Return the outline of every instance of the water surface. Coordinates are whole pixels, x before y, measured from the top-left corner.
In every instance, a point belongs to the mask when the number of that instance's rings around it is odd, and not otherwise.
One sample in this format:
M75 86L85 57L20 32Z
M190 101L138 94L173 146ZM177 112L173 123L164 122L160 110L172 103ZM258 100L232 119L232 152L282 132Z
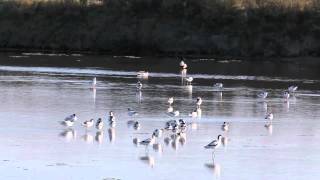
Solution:
M319 130L320 126L318 122L320 115L319 65L281 62L252 62L237 60L188 59L189 68L187 75L195 78L192 87L183 85L177 59L96 56L53 54L25 54L1 54L0 77L0 133L0 165L2 179L103 179L107 178L124 179L277 179L317 179L320 162ZM162 148L149 147L147 151L143 146L136 147L132 142L134 138L144 139L149 137L155 128L162 128L165 122L174 118L167 116L166 112L168 107L167 100L171 95L175 98L173 108L180 111L182 118L193 125L186 130L186 137L175 141L163 141L172 134L168 131L158 142ZM85 130L80 124L84 120L102 117L105 121L110 110L116 112L117 124L115 128L106 127L102 132L92 129ZM214 162L211 150L206 150L202 147L216 138L219 133L229 139L227 146L216 149ZM141 130L136 130L127 126L127 121L132 120L125 111L129 106L140 113L135 119L141 123ZM72 129L64 128L58 123L66 116L75 112L80 119ZM286 103L280 94L291 84L299 85L299 91ZM148 79L142 79L143 87L141 92L136 92L136 73L140 70L147 70L151 72ZM195 100L200 95L203 101L201 118L192 118L187 115L195 108ZM264 127L267 122L264 118L265 114L272 111L275 116L271 130ZM255 95L262 90L266 90L271 94L264 102ZM212 88L214 82L223 82L225 86L222 92ZM230 122L230 132L223 132L220 125L225 121ZM98 83L96 90L90 89L92 77L97 77Z

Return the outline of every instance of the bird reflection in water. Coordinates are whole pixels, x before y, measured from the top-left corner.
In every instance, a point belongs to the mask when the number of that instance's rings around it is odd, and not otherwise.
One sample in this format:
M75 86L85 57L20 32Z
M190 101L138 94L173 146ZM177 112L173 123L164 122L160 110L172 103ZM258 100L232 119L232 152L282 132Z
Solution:
M65 130L59 134L61 137L65 138L66 141L69 142L72 140L75 140L76 139L76 135L77 135L75 130L71 128L69 128Z
M141 103L142 99L142 91L137 91L136 94L136 96L138 103Z
M185 79L187 75L187 69L181 69L180 74L181 72L181 85L185 85Z
M146 156L142 156L138 159L145 163L152 168L153 168L155 164L155 160L154 157L148 154L144 155Z
M163 150L162 144L158 143L154 144L153 143L152 147L154 151L160 153L158 154L162 154Z
M272 121L268 122L267 122L264 127L266 128L270 136L271 135L273 134L273 126Z
M96 100L96 88L94 88L93 90L92 88L93 101L95 104Z
M82 139L87 143L89 143L87 144L93 143L94 139L94 137L88 132L86 132L86 134L82 136Z
M96 134L95 138L96 142L99 142L97 143L102 144L104 136L104 132L102 131L97 131Z
M227 136L223 136L221 139L221 142L224 148L226 148L229 142L229 138Z
M116 136L116 132L115 128L109 128L108 130L108 134L110 143L113 143L115 140Z
M206 167L211 171L212 171L215 177L218 178L221 176L221 165L218 163L216 163L214 157L213 158L213 162L211 163L206 163L205 166Z
M198 128L198 124L196 122L192 122L191 125L191 129L193 130L197 130Z

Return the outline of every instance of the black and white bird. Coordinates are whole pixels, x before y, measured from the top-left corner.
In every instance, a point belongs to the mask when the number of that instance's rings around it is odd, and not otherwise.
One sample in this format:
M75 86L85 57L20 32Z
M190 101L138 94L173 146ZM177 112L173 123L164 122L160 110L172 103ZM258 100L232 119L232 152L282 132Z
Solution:
M200 109L201 103L202 105L202 101L201 97L197 97L196 104L198 109L199 107Z
M98 118L98 119L95 126L96 126L97 129L100 130L104 127L104 123L101 118Z
M171 106L173 104L174 100L173 96L172 98L171 96L168 100L169 105Z
M214 140L207 145L203 147L205 148L208 149L216 149L221 145L221 141L222 135L218 135L217 139L215 140Z
M179 124L179 128L183 129L187 127L187 123L182 119L180 119L178 120Z
M257 94L258 97L263 99L267 98L268 94L268 92L264 91Z
M112 110L111 112L110 110L109 114L109 118L108 119L109 125L110 127L114 127L116 124L116 119Z
M78 119L77 118L76 114L71 114L73 115L68 116L64 119L65 120L61 122L61 124L66 126L69 127L73 126L74 122Z
M142 84L139 80L136 85L137 90L141 90L143 85Z
M225 122L224 122L221 127L223 131L228 131L229 129L229 123Z
M84 127L89 128L93 126L94 124L94 119L89 119L91 120L84 121L82 124Z
M266 120L272 121L274 117L273 113L268 113L265 117Z
M149 138L139 142L140 145L145 145L147 148L149 145L153 145L155 142L155 136L152 134L151 138Z
M187 69L187 67L188 67L186 63L182 60L181 62L180 60L180 64L179 64L182 69Z
M283 96L284 99L287 100L290 98L290 93L288 91L284 91Z
M141 126L139 122L137 121L135 121L133 125L133 126L135 130L139 130Z
M154 136L158 138L160 138L161 137L163 133L163 129L155 129L153 133Z

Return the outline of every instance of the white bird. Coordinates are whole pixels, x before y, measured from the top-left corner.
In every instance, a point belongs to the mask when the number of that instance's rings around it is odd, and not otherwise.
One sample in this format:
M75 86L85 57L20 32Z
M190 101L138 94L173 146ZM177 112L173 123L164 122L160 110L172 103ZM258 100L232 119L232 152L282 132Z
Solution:
M95 89L96 87L97 81L95 76L92 81L92 88Z
M151 138L149 138L139 142L140 145L145 145L146 147L150 145L153 145L155 142L155 136L152 134Z
M175 111L171 112L167 112L168 115L172 117L175 117L180 115L180 112L178 111Z
M284 99L287 100L290 98L290 93L287 91L286 90L283 94Z
M213 86L214 88L221 89L223 88L223 84L221 83L215 83Z
M160 138L161 137L163 133L163 129L155 129L153 133L154 136L158 138Z
M197 97L196 104L198 109L199 107L200 109L201 103L202 105L202 101L201 97Z
M148 78L149 74L149 72L145 71L141 71L137 72L137 77L140 78Z
M257 94L258 97L263 99L267 98L268 94L268 92L264 91Z
M274 117L273 113L270 113L266 115L265 119L272 121Z
M223 131L228 131L229 129L229 123L225 122L224 122L221 128L222 128Z
M96 127L99 131L100 130L104 127L104 123L101 118L99 118L96 123Z
M208 149L215 149L219 147L221 143L221 141L222 135L218 135L217 139L215 140L214 140L207 145L203 147L205 148Z
M185 79L187 83L187 85L191 85L192 81L193 81L193 77L189 77L185 78Z
M87 128L89 128L93 126L94 122L93 118L92 120L91 118L90 120L88 120L82 123L82 125L86 127Z
M97 131L96 134L95 139L100 145L103 141L104 137L104 132L102 131Z
M179 66L183 69L187 69L187 64L182 60L179 65L181 65Z
M291 86L289 87L288 88L289 93L294 93L296 90L297 92L298 86Z
M135 111L130 108L128 108L128 115L130 116L134 116L138 115L138 112Z
M174 102L174 98L172 97L171 96L168 100L169 105L172 106L170 105Z

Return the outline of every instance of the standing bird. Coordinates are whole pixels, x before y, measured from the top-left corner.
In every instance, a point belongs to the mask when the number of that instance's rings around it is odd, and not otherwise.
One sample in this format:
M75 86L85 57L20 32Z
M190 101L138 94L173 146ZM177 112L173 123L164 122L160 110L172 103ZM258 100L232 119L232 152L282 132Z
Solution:
M104 124L101 118L99 118L96 123L96 125L95 125L98 130L101 130L104 126Z
M229 123L226 122L225 121L221 127L223 131L228 131L229 129Z
M173 103L174 102L174 98L172 97L171 96L168 100L168 102L170 107Z
M135 111L130 108L128 108L128 115L132 117L133 116L139 115L137 114L139 113Z
M214 140L207 145L203 147L206 149L213 149L214 150L218 148L219 147L221 143L222 135L218 135L217 139L215 140ZM214 155L214 151L213 150L213 155Z
M137 121L135 121L133 125L133 126L135 130L139 130L141 126L139 122Z
M187 85L191 85L192 81L193 81L193 77L186 77L185 79L187 83Z
M274 117L273 113L268 113L265 118L267 120L272 121Z
M116 121L113 111L110 111L109 114L109 119L108 117L109 125L110 127L114 127L116 123L115 119Z
M201 103L202 105L202 101L201 97L197 97L196 104L198 109L199 107L200 109Z
M153 133L154 136L158 138L160 138L161 137L163 133L163 129L155 129Z
M96 87L97 81L95 76L92 81L92 89L95 89Z
M257 94L258 97L263 99L267 98L268 94L268 92L264 91Z
M94 119L89 119L91 120L88 120L82 123L83 126L87 128L88 128L92 127L94 123Z
M296 90L297 92L298 86L291 86L289 87L288 88L289 93L294 93Z
M179 128L183 129L187 127L187 123L182 119L180 119L178 120L179 124Z
M284 99L287 101L290 97L290 93L287 91L286 90L283 94Z
M142 84L140 81L138 81L136 86L137 90L141 90L143 85Z

